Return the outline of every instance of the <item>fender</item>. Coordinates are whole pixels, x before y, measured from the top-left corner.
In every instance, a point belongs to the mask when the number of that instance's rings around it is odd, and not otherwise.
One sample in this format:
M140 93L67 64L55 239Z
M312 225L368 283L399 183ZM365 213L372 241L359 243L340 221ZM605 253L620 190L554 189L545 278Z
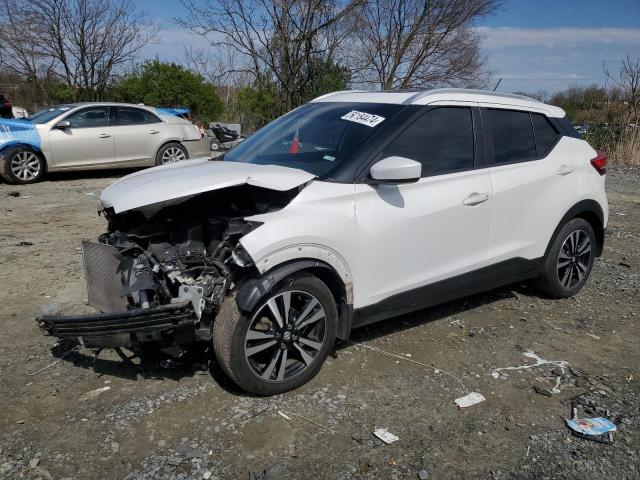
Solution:
M594 252L595 256L599 257L602 253L604 241L604 216L603 211L599 203L591 199L586 199L580 201L568 210L559 222L550 239L545 254L546 257L556 236L560 230L567 222L576 217L583 217L592 225L596 238L596 248Z
M324 262L312 259L298 259L287 263L281 264L258 277L247 280L239 289L236 295L236 302L239 310L246 313L253 311L260 300L276 285L290 275L303 270L316 269L324 270L328 276L338 279L339 275L331 266ZM351 282L342 284L345 302L338 302L339 321L337 337L344 340L348 340L353 320L353 312L351 295L352 287Z

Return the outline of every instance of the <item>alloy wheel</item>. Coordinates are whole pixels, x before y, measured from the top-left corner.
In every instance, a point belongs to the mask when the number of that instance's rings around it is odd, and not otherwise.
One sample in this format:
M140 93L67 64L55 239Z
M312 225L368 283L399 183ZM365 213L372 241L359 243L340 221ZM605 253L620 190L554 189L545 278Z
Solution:
M318 299L308 292L293 290L278 293L271 297L254 315L245 336L244 355L253 373L262 380L274 382L288 381L299 375L313 364L323 348L327 328L325 311Z
M39 159L35 153L28 151L22 151L15 154L11 161L10 167L14 176L20 180L25 181L29 181L34 179L39 175L41 168L41 164Z
M564 288L570 289L581 282L588 271L591 259L591 241L589 236L584 230L575 230L565 239L560 250L557 263L557 272L559 281Z
M167 163L181 161L186 159L186 155L182 149L176 146L168 147L164 152L162 156L162 164Z

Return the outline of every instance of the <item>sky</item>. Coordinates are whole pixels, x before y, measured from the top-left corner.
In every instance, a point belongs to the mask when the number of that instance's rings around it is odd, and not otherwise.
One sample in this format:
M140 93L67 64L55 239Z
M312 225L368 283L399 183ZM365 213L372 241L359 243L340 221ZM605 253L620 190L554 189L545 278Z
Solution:
M482 50L493 84L502 79L498 90L508 92L518 91L535 93L542 90L550 94L573 85L605 84L604 66L613 72L618 72L620 61L628 55L640 57L640 0L505 0L503 9L478 23L477 30L482 39ZM137 4L161 30L159 42L146 48L143 53L146 58L179 61L186 42L198 46L207 46L206 42L177 27L170 19L184 14L183 6L176 0L135 0Z

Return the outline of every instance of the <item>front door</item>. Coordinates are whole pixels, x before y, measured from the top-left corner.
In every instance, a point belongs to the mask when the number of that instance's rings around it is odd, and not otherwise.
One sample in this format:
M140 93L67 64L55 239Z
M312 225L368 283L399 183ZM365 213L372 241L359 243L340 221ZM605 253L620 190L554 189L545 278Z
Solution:
M369 306L398 294L407 294L429 284L480 268L485 264L491 206L492 189L488 169L474 169L475 151L473 112L471 107L442 106L427 111L401 132L379 155L379 159L395 155L409 158L422 163L422 177L417 183L390 185L356 184L356 216L358 224L358 260L354 275L354 307L359 308Z
M64 128L53 127L49 132L51 153L56 167L71 167L104 164L114 162L115 158L115 147L112 127L109 121L109 106L93 106L80 109L61 120L70 122L70 127Z

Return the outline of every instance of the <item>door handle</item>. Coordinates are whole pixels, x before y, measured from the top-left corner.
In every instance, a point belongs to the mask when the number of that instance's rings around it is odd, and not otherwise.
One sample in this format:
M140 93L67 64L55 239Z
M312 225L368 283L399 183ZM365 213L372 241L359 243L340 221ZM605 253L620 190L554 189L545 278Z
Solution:
M106 133L103 133L98 135L99 138L108 138L112 136Z
M155 130L151 130L147 133L152 134L156 134L160 133L160 131L158 130L153 129Z
M562 164L557 171L558 176L559 175L567 175L571 173L575 170L575 167L571 165L566 164Z
M489 193L482 193L474 192L464 199L462 203L467 206L474 206L483 203L489 199Z

